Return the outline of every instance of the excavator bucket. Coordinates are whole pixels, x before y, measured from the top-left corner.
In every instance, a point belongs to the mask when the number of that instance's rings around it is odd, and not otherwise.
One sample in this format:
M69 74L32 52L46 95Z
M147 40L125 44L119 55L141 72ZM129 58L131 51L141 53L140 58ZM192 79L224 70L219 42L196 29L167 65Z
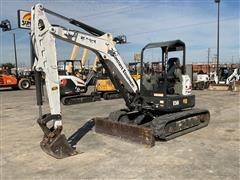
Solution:
M61 134L62 128L62 126L58 126L55 130L52 126L51 128L47 127L47 123L53 119L56 119L60 117L57 115L44 114L41 119L40 117L38 120L38 123L44 133L44 135L43 139L40 143L40 145L43 151L49 155L50 155L58 159L60 159L64 158L78 154L78 153L68 142L65 135L63 134Z
M155 140L154 136L153 131L152 129L141 126L130 124L125 123L115 122L107 118L95 118L95 131L98 133L105 134L122 138L123 139L137 143L146 145L150 147L154 146L155 144Z
M78 154L78 152L72 147L70 145L67 140L65 135L63 134L61 134L54 138L53 139L46 136L44 136L42 142L41 140L40 145L43 151L49 155L54 157L58 159L61 159Z

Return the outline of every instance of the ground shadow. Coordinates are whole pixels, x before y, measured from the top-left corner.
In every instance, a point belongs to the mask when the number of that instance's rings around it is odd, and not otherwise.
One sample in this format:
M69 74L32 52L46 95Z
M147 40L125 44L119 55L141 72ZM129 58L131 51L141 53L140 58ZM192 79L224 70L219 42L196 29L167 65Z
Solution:
M0 88L0 92L11 91L27 91L34 90L36 89L31 87L30 89L22 90L15 88L17 89L13 88L10 88L12 87L8 88L2 87Z
M76 145L80 140L83 136L84 136L95 126L95 122L94 119L92 119L88 121L80 128L69 137L67 141L68 141L68 142L72 147Z

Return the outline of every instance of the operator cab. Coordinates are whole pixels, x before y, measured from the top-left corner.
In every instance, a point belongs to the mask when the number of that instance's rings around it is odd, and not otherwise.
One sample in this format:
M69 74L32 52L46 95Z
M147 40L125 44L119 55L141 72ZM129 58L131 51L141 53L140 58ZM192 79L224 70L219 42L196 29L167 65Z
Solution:
M171 110L177 110L182 109L188 107L193 107L195 103L194 97L191 93L191 81L188 75L185 74L185 43L179 40L171 41L147 44L142 50L141 55L141 74L140 93L143 97L146 102L166 111ZM152 62L148 59L154 58Z

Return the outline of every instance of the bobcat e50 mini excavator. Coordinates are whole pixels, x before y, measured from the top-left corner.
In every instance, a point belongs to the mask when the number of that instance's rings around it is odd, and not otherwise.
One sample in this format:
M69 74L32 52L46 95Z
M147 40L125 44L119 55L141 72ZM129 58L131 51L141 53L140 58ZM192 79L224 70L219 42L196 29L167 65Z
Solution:
M100 62L108 73L114 85L121 93L128 108L111 113L108 118L95 118L95 125L96 132L109 134L121 137L141 143L147 144L151 146L154 145L155 137L166 140L176 137L203 127L208 126L210 115L208 110L194 109L195 101L195 97L189 93L187 82L190 78L186 75L181 75L179 68L178 58L173 59L168 64L168 52L179 50L183 51L183 68L185 64L185 46L183 42L179 40L160 43L152 43L145 46L142 51L142 65L143 61L144 50L151 48L158 48L162 49L162 64L164 71L157 77L150 77L155 74L147 74L143 68L141 74L141 83L140 88L131 76L116 48L116 43L122 43L126 42L126 38L113 38L111 34L103 32L76 20L68 18L44 8L42 4L37 4L32 9L31 15L32 20L31 25L31 31L32 41L35 52L35 62L33 66L36 72L37 81L36 85L37 93L37 103L39 106L39 117L38 122L44 133L44 137L40 144L41 148L48 154L56 158L63 158L77 154L75 148L71 146L65 136L60 132L63 130L60 105L59 80L57 69L57 63L55 39L58 38L70 43L92 50L98 57ZM67 29L63 27L51 25L46 17L46 13L59 17L87 31L88 33ZM43 73L45 78L48 100L49 98L50 113L42 115L42 104L40 83L39 85L39 76ZM182 86L182 91L178 89ZM176 84L180 87L175 88Z

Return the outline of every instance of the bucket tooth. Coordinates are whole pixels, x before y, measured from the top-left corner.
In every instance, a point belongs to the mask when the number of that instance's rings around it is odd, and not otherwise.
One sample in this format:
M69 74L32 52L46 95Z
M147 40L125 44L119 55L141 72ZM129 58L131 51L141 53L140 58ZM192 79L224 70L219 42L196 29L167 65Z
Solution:
M137 125L130 124L118 122L111 121L110 119L106 118L95 118L95 131L98 133L106 134L109 135L119 137L128 141L136 142L137 143L146 145L150 147L154 146L155 142L154 134L152 129Z

